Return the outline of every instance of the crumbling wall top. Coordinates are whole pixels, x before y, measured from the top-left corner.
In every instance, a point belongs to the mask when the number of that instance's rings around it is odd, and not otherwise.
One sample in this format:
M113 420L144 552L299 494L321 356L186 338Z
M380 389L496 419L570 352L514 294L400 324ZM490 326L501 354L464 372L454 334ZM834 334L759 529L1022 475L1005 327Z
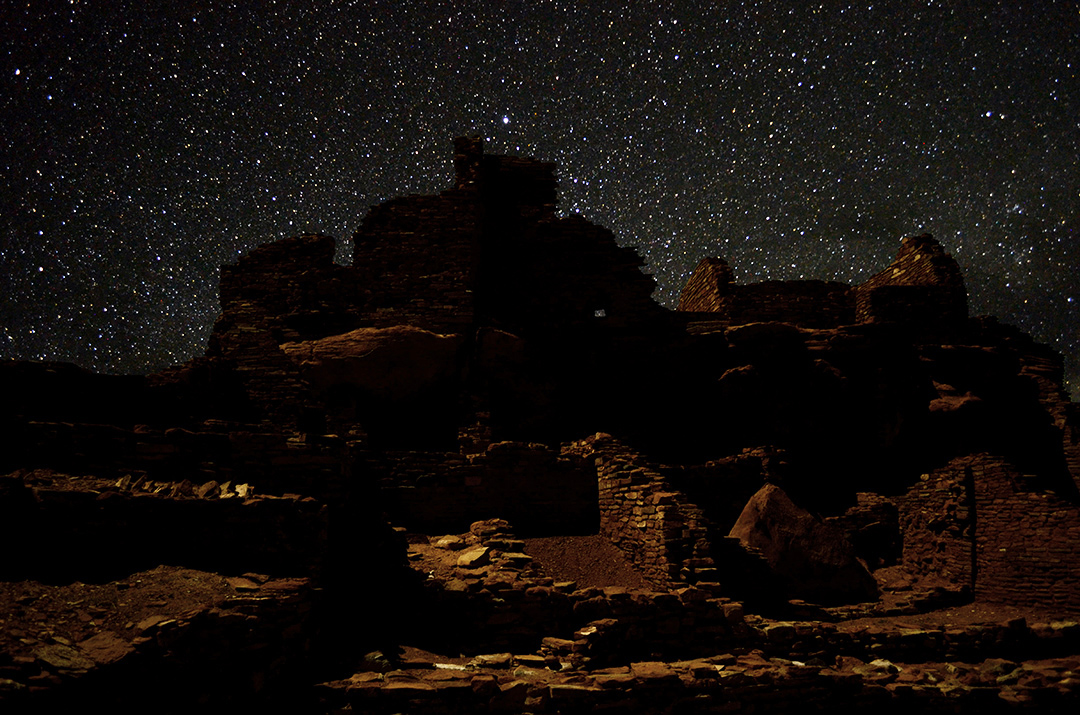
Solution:
M730 293L733 276L730 267L724 259L717 257L706 257L701 260L681 293L678 307L678 311L697 312L713 312L719 309L722 297Z
M959 265L931 235L925 234L903 238L896 258L886 269L876 274L856 289L856 316L859 323L886 321L929 324L960 321L967 319L967 292Z
M455 190L475 188L481 191L489 201L494 200L509 206L530 207L541 212L534 218L553 217L557 198L557 184L554 163L538 161L532 158L489 154L484 153L483 140L479 137L460 137L454 140Z

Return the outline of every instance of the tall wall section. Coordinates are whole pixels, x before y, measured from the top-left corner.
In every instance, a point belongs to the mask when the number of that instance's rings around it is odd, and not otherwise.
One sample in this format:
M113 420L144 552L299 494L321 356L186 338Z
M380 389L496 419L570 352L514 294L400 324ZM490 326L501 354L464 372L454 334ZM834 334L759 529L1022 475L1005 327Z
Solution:
M725 299L730 293L734 282L732 272L729 265L723 258L707 257L701 260L682 290L677 310L685 312L724 312L726 304Z
M393 200L372 208L354 237L353 265L366 291L362 319L365 326L380 327L410 325L442 333L465 332L474 321L475 307L473 294L477 280L480 220L476 189L454 189L435 196L411 196Z
M971 585L978 599L1028 607L1066 608L1072 610L1080 607L1080 555L1074 547L1080 537L1080 507L1050 492L1030 489L1028 479L1005 461L985 453L953 460L947 466L928 475L899 502L904 542L903 564L914 573L944 576L957 583Z
M960 323L967 318L967 293L959 266L929 234L903 238L896 259L886 268L855 289L856 316L859 323L885 321L907 323L925 323L931 325Z
M260 246L235 264L222 267L220 283L221 313L213 329L208 356L231 360L249 398L267 423L292 428L302 425L313 407L295 366L277 346L285 342L320 337L356 328L350 309L358 300L358 285L352 271L333 263L335 241L328 236L304 235Z
M701 582L715 582L716 574L708 536L708 523L702 511L671 485L640 456L609 435L601 433L571 444L564 452L594 460L597 472L600 513L600 531L620 549L653 587L664 589Z

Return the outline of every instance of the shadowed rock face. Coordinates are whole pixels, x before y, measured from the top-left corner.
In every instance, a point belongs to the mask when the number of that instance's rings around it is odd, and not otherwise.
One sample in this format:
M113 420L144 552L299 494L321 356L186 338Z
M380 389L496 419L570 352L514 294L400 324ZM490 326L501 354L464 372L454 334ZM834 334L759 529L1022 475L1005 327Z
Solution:
M760 551L773 570L785 583L792 597L820 603L846 603L873 600L879 595L875 581L866 568L855 556L853 548L842 532L794 504L784 491L776 485L766 484L751 498L729 535L738 538L743 545Z
M312 341L284 343L280 348L299 366L303 379L316 390L322 391L338 386L350 386L385 399L405 399L413 397L445 380L455 377L458 370L457 355L463 341L461 335L442 335L411 326L394 326L387 328L362 328L343 334Z

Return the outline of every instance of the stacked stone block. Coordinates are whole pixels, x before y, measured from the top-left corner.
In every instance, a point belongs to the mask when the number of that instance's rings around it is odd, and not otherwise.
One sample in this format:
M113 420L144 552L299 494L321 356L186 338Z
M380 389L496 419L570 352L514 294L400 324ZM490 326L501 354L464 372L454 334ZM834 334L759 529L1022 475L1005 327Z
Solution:
M647 581L660 589L670 589L681 585L716 581L716 571L710 551L709 524L703 512L680 492L672 487L660 472L648 465L643 458L608 435L600 433L569 446L563 453L576 454L595 460L598 480L600 516L600 530L625 554Z
M253 571L281 575L315 575L321 572L327 553L327 508L312 499L291 495L286 497L256 496L249 484L164 482L126 477L117 480L71 477L43 472L22 472L0 477L0 493L3 497L0 533L5 543L21 545L3 561L0 576L7 580L32 579L60 579L103 580L165 563L227 573Z
M1005 461L984 453L954 460L945 467L928 474L900 500L905 567L915 573L941 575L957 583L970 584L977 598L1019 606L1039 606L1073 610L1080 608L1080 555L1074 547L1080 537L1080 507L1051 492L1032 489L1032 481Z
M730 267L722 258L706 258L701 261L682 290L678 311L712 313L724 325L741 325L753 322L784 322L808 328L831 328L858 323L895 322L922 328L956 327L967 318L967 294L958 265L931 236L923 235L904 239L896 259L885 269L860 286L852 287L842 283L813 280L793 281L772 281L743 285L735 285Z
M960 323L967 318L967 293L959 267L949 254L929 234L904 238L900 250L895 260L885 269L855 289L856 317L859 323L884 321L932 325Z
M359 325L375 327L410 325L437 332L467 332L475 317L474 291L477 287L481 214L476 189L449 190L438 196L411 196L393 200L372 208L353 237L353 265L365 290L365 300L359 311Z

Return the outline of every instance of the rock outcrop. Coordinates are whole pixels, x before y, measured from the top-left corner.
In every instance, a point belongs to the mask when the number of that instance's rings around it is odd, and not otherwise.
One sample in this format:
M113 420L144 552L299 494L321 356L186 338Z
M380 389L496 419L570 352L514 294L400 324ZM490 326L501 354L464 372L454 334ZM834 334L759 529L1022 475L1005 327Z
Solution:
M458 356L463 340L460 335L442 335L411 326L395 326L386 328L361 328L342 334L311 341L284 343L279 347L298 366L302 379L317 393L336 388L353 388L369 395L388 400L406 400L438 386L445 381L458 379L460 370Z
M827 523L794 504L781 487L767 483L749 500L729 535L738 539L744 546L761 552L771 569L786 585L792 597L818 603L848 603L874 600L880 595L876 583L864 564L856 558L854 549L841 530Z

